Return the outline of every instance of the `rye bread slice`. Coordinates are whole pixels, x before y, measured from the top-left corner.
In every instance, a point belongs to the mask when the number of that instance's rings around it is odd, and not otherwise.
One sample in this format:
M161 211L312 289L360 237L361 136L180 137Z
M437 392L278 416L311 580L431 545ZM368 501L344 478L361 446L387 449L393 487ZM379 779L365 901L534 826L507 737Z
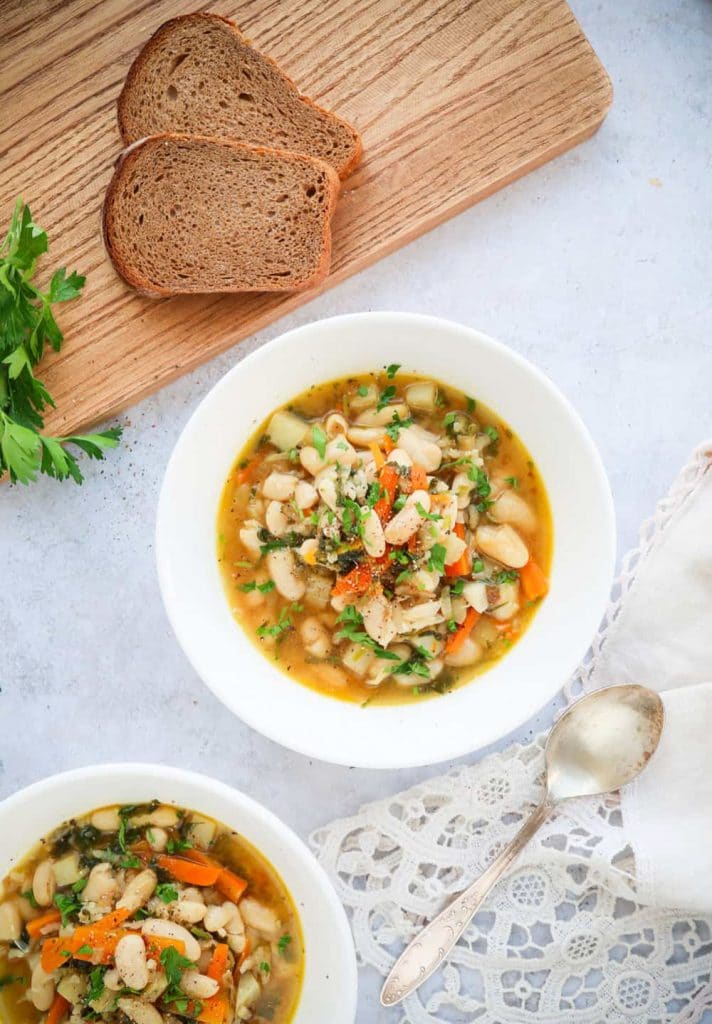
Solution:
M230 141L165 133L142 140L123 153L108 188L103 209L103 225L106 248L118 273L131 285L147 295L164 296L186 293L307 290L320 284L329 273L331 249L331 221L341 183L332 166L310 157Z
M343 179L357 164L363 151L359 135L349 124L302 96L294 83L272 59L256 50L233 22L214 14L196 13L172 19L161 26L142 49L130 69L118 102L118 123L125 144L130 144L148 135L171 132L226 138L315 156L329 162Z

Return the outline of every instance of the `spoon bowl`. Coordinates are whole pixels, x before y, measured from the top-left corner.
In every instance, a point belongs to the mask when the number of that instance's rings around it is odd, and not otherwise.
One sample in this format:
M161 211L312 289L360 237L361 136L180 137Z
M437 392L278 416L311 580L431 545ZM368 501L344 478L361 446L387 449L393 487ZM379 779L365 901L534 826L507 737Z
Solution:
M547 790L552 801L603 794L614 791L631 782L645 766L657 747L662 730L664 715L662 701L657 693L639 685L621 685L595 691L573 704L560 718L551 731L546 746Z

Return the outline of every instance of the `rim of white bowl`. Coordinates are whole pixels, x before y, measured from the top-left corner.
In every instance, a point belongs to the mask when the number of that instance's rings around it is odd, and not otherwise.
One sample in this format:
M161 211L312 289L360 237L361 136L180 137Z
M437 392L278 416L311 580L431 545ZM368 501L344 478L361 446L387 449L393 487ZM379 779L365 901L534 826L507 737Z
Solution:
M159 496L156 525L156 555L159 584L169 622L182 650L198 675L223 705L253 729L272 740L304 756L343 766L387 770L422 766L452 760L488 746L517 729L556 696L584 656L605 611L613 579L616 551L615 511L610 486L599 451L577 410L547 375L525 357L498 340L466 324L431 315L393 311L370 311L329 316L288 330L247 355L219 379L198 404L181 431L168 462ZM485 725L479 724L475 744L463 739L459 743L442 742L424 755L414 750L409 757L379 749L378 754L350 749L343 735L329 741L310 742L309 737L276 727L238 700L204 670L200 647L183 629L178 617L179 601L171 589L163 525L173 514L168 501L168 490L181 458L183 447L200 426L214 400L254 367L278 358L281 352L299 345L300 336L348 324L367 325L376 321L386 325L423 325L451 332L455 331L496 353L533 378L556 406L564 411L582 452L586 453L600 501L600 571L598 584L587 620L587 636L558 672L549 692L522 698L520 693L516 708L503 730L491 717ZM234 627L243 633L245 643L255 650L257 656L274 674L288 678L255 648L238 623ZM377 705L369 709L369 714L381 714L420 705ZM452 692L460 693L487 680L494 667ZM291 678L290 684L313 696L314 691ZM358 372L358 356L351 371L345 369L342 375ZM343 704L329 696L318 695L321 700ZM556 525L554 521L554 558L556 554ZM536 629L536 616L526 635ZM446 374L432 373L447 383ZM530 449L525 435L520 440ZM500 411L486 402L497 415ZM265 408L265 417L273 410Z
M49 796L77 783L108 779L130 783L131 779L150 780L157 790L162 783L191 786L209 792L255 819L285 847L284 857L293 856L311 877L324 902L324 911L330 916L330 946L338 948L340 973L338 998L345 1015L338 1019L345 1024L352 1024L356 1014L358 991L358 975L354 943L346 913L328 876L302 839L275 814L247 794L223 782L201 773L165 765L136 762L114 762L76 768L43 778L17 791L0 801L0 820L21 811L28 801ZM309 977L310 965L317 960L308 941L304 950L305 968L303 984L294 1015L295 1024L300 1020L300 1009ZM222 821L227 825L236 829L261 852L259 846L237 822ZM297 909L301 928L303 914L299 907L299 894L292 891L285 878L284 882ZM0 865L0 880L13 864L25 856L31 847L18 851L12 862L4 870ZM285 872L284 867L267 858L282 879ZM200 812L200 806L189 808Z

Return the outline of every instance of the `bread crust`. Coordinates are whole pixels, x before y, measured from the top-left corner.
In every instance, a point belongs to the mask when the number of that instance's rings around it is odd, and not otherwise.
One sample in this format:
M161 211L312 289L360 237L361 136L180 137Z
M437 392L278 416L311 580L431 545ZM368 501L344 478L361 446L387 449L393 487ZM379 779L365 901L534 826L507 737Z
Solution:
M225 294L259 292L299 292L311 290L321 285L328 275L331 263L331 224L341 186L341 181L333 166L320 159L302 154L239 142L229 139L181 133L159 133L134 142L123 150L116 162L114 173L108 186L102 210L102 231L105 248L116 271L128 285L147 297L160 298L186 294ZM204 289L200 288L170 289L156 285L138 272L116 250L112 240L115 202L118 188L123 178L144 149L165 141L197 141L262 155L278 156L292 162L306 163L326 173L329 186L328 203L324 214L320 261L313 275L297 285L288 287L236 288Z
M117 103L117 121L124 145L129 145L135 141L128 122L126 107L128 97L150 54L160 46L164 35L168 34L174 25L197 19L222 23L230 29L245 44L251 46L265 61L269 62L276 71L297 93L301 101L318 112L329 121L338 123L346 129L353 139L354 148L351 156L338 170L339 177L343 180L353 171L360 161L363 153L363 147L360 135L348 122L320 106L302 93L292 78L286 74L274 59L256 48L235 22L223 16L206 12L196 12L168 20L159 27L144 45L130 67Z

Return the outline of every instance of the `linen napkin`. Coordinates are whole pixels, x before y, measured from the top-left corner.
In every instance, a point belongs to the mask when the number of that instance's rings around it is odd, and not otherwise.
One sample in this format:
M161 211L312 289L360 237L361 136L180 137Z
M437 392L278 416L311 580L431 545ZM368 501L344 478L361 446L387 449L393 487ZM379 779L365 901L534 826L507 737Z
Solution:
M660 747L640 778L617 798L568 802L526 849L513 871L496 887L438 976L384 1018L408 1024L474 1019L480 1024L559 1024L648 1024L652 1021L696 1023L712 1000L712 916L712 888L707 881L712 865L712 663L712 535L712 442L701 446L641 529L640 546L625 557L604 621L587 658L564 688L570 700L591 689L620 682L640 682L662 692L667 721ZM529 745L512 747L469 766L461 766L315 831L311 842L351 916L359 960L385 975L400 949L445 903L481 872L516 831L541 794L543 734Z

